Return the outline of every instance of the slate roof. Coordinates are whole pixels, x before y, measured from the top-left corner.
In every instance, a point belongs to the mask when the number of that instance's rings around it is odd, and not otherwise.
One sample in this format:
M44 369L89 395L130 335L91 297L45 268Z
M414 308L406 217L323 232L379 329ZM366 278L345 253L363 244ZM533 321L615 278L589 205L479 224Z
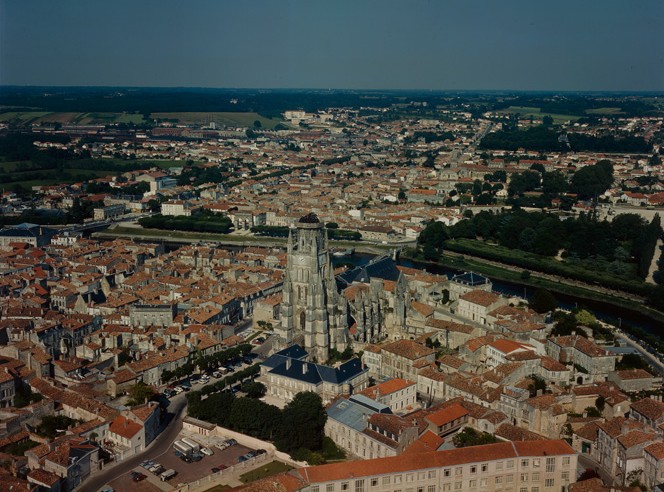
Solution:
M394 260L389 257L385 256L376 259L365 265L354 268L346 271L337 277L338 286L342 289L355 282L369 283L371 278L378 278L391 281L398 280L400 273Z
M287 359L303 360L309 355L300 345L295 344L280 351L273 354L261 364L268 368L274 368L285 363Z
M367 426L368 417L377 413L391 413L389 407L364 397L358 400L358 397L363 395L355 395L349 399L339 399L327 408L326 412L329 418L354 429L359 432L363 431Z
M477 286L484 285L491 282L488 278L473 272L466 272L466 273L458 275L452 277L451 281L461 284L471 286Z
M269 373L316 385L325 382L335 384L342 384L362 373L368 371L368 368L363 368L360 359L354 358L335 368L295 359L284 358L284 363L275 366ZM290 360L290 364L286 363Z

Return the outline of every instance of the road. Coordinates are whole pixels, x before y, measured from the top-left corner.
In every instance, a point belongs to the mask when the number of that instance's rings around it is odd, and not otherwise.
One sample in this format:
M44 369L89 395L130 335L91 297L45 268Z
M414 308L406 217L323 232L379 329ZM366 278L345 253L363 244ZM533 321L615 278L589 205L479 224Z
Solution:
M170 451L171 446L182 429L182 421L184 417L186 405L186 393L182 393L171 398L167 413L169 419L164 429L150 446L143 452L126 460L109 466L85 482L78 490L82 492L95 492L109 482L129 472L138 466L143 460L155 460L165 453ZM261 358L265 358L271 348L273 337L269 337L264 344L253 349ZM250 327L252 323L251 319L239 321L236 326L236 332L240 333Z
M664 365L661 360L651 353L644 347L633 337L627 335L619 329L618 329L609 325L607 327L614 328L616 336L621 338L629 345L637 349L642 356L649 363L660 373L660 375L664 376Z
M140 464L143 460L155 459L169 451L172 444L182 429L182 420L184 416L186 405L185 392L173 398L168 408L168 413L171 418L166 425L164 429L150 446L146 450L139 454L128 459L107 467L99 473L94 475L81 486L78 490L81 492L95 492L109 482L126 473L128 473Z
M597 472L602 480L606 485L612 485L614 481L613 477L606 471L601 467L599 463L587 455L580 454L578 455L577 476L578 476L586 470L591 469Z

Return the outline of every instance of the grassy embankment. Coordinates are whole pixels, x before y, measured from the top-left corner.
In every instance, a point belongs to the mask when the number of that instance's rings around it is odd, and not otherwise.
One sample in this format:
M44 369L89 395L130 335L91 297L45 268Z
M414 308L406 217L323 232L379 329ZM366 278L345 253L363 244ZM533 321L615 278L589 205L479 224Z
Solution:
M473 271L487 276L491 278L535 288L542 288L558 294L608 303L615 306L638 311L658 322L664 323L664 314L644 305L639 301L600 292L595 287L588 285L587 287L569 282L563 279L555 280L541 277L538 272L530 272L529 278L523 278L521 270L510 265L498 266L481 258L445 252L437 264L463 271Z

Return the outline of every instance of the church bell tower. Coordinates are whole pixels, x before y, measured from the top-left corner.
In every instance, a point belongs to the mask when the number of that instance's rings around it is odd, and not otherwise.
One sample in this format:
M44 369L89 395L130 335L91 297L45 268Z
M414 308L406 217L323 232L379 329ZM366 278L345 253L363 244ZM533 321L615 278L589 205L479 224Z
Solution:
M295 228L289 232L286 270L283 283L281 311L281 323L275 330L275 350L280 350L295 343L301 344L318 363L328 361L330 349L344 350L348 341L345 300L338 293L329 254L327 236L324 226L315 214L311 213L298 220Z

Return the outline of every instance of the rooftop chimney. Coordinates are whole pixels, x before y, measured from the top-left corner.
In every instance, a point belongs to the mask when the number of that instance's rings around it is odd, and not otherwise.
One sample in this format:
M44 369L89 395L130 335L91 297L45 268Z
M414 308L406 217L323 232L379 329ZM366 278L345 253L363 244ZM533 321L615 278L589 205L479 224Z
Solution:
M305 362L302 367L302 372L303 374L307 374L308 370L308 364Z
M286 370L290 370L291 364L291 359L289 358L287 358L286 363Z

